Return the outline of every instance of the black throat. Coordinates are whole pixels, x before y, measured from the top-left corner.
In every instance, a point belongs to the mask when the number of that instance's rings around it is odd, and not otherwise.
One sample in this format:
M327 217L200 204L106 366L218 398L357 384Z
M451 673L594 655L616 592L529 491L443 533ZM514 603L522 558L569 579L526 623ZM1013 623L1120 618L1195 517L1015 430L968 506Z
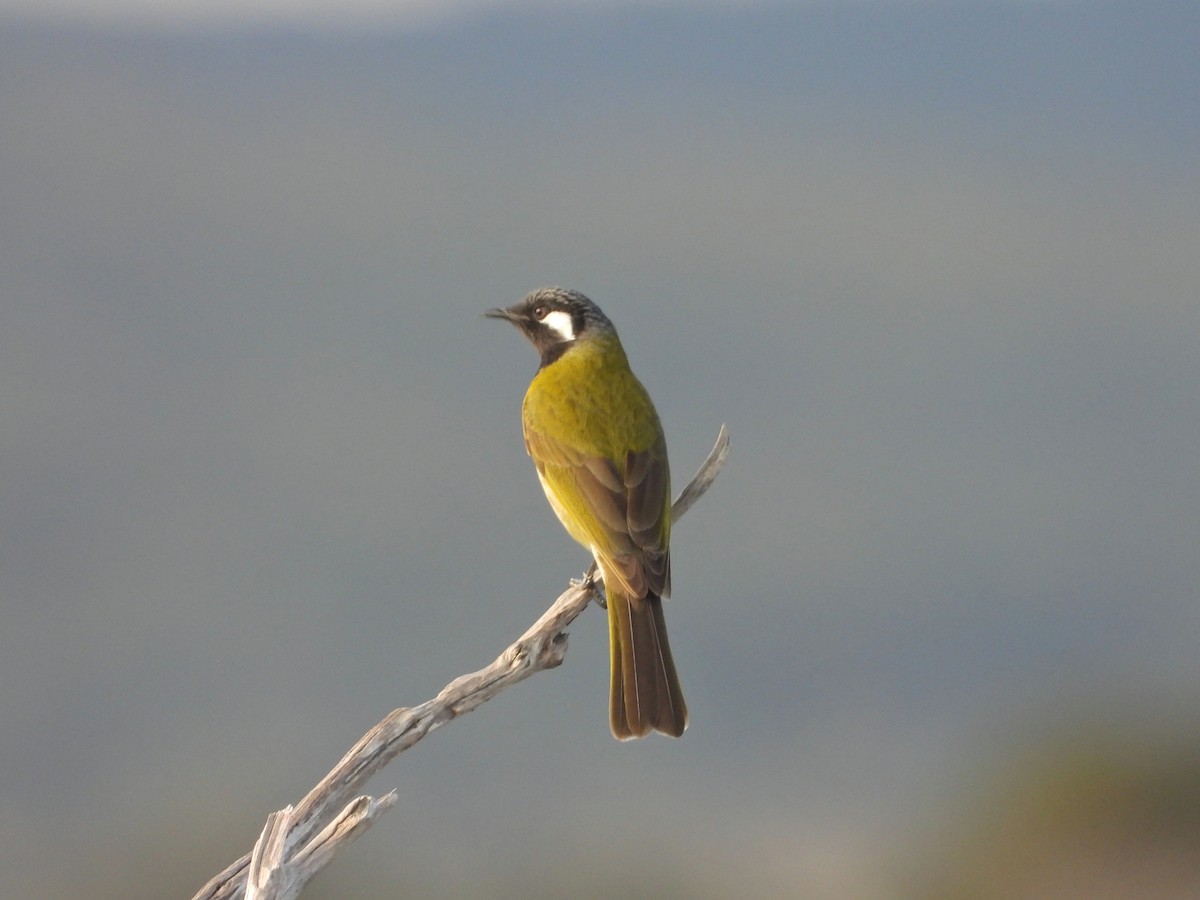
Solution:
M540 368L544 368L550 365L559 359L570 346L570 342L556 341L540 348L541 357Z

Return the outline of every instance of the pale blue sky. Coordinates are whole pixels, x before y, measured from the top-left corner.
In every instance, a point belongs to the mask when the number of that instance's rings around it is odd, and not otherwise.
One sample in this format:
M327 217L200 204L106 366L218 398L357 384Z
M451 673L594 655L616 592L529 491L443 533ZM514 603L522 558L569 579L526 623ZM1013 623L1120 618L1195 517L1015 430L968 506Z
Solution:
M743 9L756 5L771 6L770 0L571 0L381 0L195 0L17 0L0 0L0 14L16 14L44 20L148 25L154 27L178 27L275 23L352 27L366 25L391 24L420 27L444 24L482 14L540 13L582 10L616 11L638 7L679 10L724 8ZM841 6L845 0L822 0Z
M684 896L782 896L878 897L897 849L956 797L961 780L1042 724L1100 716L1120 725L1197 707L1200 561L1200 253L1198 16L1193 3L848 4L503 12L417 30L259 26L155 31L87 27L78 20L0 20L0 620L0 860L15 897L130 896L128 880L93 881L149 857L179 860L175 880L135 896L185 896L249 845L267 813L305 791L370 724L492 660L587 562L549 513L519 439L518 405L536 360L517 335L478 314L552 282L587 291L613 319L665 422L677 482L699 463L723 421L734 434L729 469L675 535L669 625L694 724L683 740L618 745L607 736L604 617L589 611L574 627L567 661L447 728L380 778L408 805L362 839L325 890L349 898L358 868L422 896L508 896L552 854L598 880L594 836L607 831L632 871L666 857L662 884ZM665 895L614 879L599 882L634 897ZM465 840L477 850L466 864L448 850Z

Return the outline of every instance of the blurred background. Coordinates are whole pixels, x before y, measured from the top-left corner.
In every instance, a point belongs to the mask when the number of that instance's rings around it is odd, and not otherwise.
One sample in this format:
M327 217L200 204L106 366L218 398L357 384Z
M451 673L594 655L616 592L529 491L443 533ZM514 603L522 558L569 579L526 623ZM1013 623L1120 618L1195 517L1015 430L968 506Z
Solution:
M588 563L549 512L521 443L518 406L537 359L514 330L478 315L546 283L582 289L608 312L661 413L681 486L728 422L734 446L726 471L674 534L670 634L693 718L686 737L617 744L607 733L607 625L595 609L574 623L568 660L428 738L371 783L400 803L315 881L307 897L1197 897L1200 881L1200 8L1189 2L494 3L2 0L0 23L0 867L12 897L185 898L251 846L269 812L301 797L377 719L492 661Z

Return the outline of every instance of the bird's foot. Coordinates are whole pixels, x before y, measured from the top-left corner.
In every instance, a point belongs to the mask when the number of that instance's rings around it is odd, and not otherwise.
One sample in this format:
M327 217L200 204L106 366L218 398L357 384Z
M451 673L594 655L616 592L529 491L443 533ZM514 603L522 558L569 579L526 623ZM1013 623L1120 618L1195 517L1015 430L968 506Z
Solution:
M597 579L598 565L593 561L581 580L572 579L572 583L577 585L590 593L597 604L603 609L607 609L607 603L602 580Z

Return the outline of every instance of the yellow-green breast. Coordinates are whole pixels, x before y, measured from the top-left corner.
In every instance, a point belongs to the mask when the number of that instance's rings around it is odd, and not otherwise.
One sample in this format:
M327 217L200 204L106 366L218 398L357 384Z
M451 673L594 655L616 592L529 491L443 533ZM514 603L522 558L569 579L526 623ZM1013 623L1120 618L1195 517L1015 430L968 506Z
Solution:
M662 431L657 414L647 393L630 369L623 349L616 335L605 335L581 341L536 374L525 396L522 412L524 427L583 455L608 459L623 465L626 452L648 450L662 441Z

